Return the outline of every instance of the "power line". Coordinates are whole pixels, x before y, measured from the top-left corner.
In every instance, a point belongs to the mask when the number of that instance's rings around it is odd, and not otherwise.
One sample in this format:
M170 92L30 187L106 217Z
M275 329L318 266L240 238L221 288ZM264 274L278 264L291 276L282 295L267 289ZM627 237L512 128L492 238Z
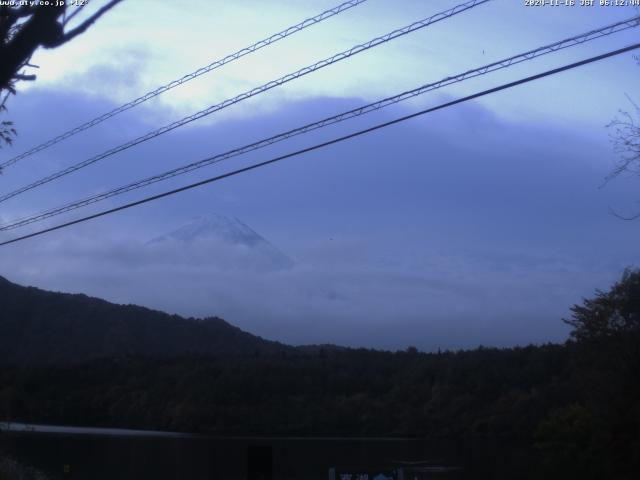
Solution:
M153 201L246 172L313 151L382 129L426 114L517 86L595 62L640 48L640 42L632 45L613 51L527 77L445 103L432 107L343 136L255 164L168 191L87 216L12 239L0 243L0 247L67 227Z
M285 38L367 1L368 0L350 0L290 27L211 63L179 78L157 88L131 101L61 134L14 157L0 164L0 170L5 169L25 158L50 147L68 138L97 125L115 116L165 92L245 56Z
M119 195L213 164L250 152L299 135L369 113L443 87L495 71L563 49L577 45L640 25L640 15L632 18L618 22L584 33L474 69L395 95L294 129L223 153L219 154L107 191L24 218L0 226L0 231L7 231L55 216Z
M451 17L492 0L471 0L462 4L376 38L362 44L357 45L349 49L284 76L205 109L114 148L40 179L30 184L6 194L0 196L0 203L25 192L81 169L108 157L194 121L246 99L291 81L362 52Z

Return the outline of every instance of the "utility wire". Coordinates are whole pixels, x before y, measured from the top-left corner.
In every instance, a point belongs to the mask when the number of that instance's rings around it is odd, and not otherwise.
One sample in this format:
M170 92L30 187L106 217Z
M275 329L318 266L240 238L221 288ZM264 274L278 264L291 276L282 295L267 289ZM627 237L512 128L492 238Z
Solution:
M621 54L640 48L640 42L632 45L613 51L527 77L448 102L432 107L343 136L255 164L216 176L178 188L132 202L71 221L41 230L9 240L0 243L0 247L90 220L150 202L243 173L335 144L430 113L481 97L524 84Z
M554 52L631 28L640 26L640 15L632 18L575 36L471 70L392 96L294 129L226 152L222 153L107 191L24 218L0 226L0 231L7 231L46 219L119 195L213 164L250 152L299 135L369 113L440 88L501 69Z
M381 36L320 61L248 91L237 96L219 103L123 144L52 174L4 195L0 196L0 203L32 189L74 172L131 147L152 139L160 135L199 119L246 99L286 83L367 50L451 17L492 0L471 0L462 4Z
M368 0L350 0L290 27L211 63L179 78L157 88L131 101L61 134L14 157L0 164L1 171L25 158L50 147L68 138L97 125L104 121L132 108L165 92L225 65L274 43L329 18L339 14Z

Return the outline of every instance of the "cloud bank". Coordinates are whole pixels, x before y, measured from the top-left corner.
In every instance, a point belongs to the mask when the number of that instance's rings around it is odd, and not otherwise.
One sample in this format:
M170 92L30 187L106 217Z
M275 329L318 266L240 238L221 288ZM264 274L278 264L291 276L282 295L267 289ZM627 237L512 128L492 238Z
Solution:
M569 125L552 131L539 125L506 122L479 105L465 105L271 167L91 223L5 248L1 251L2 275L17 282L50 289L86 293L122 303L135 303L189 316L217 315L250 332L289 343L333 343L393 349L414 345L426 350L564 340L568 331L561 321L572 304L615 281L624 267L637 261L638 223L622 222L608 214L608 206L627 208L638 198L633 183L621 181L598 189L612 162L605 130L577 131ZM10 204L3 214L5 218L112 186L256 139L361 103L356 99L321 99L285 104L280 111L256 113L251 119L228 118L213 127L196 125L159 139ZM258 268L253 257L226 241L207 241L150 248L149 240L174 230L192 216L211 213L238 217L294 261L289 269ZM82 137L37 159L39 169L52 169L136 129L144 129L153 118L131 117L125 133L110 125L94 138ZM238 165L292 150L405 113L404 106L256 153ZM50 109L64 104L78 115L96 109L90 100L55 97ZM223 165L151 188L153 193L231 168ZM2 180L6 188L34 175L27 165ZM40 105L35 92L22 103L24 120ZM102 208L136 197L140 193L103 203ZM435 96L423 102L432 104L447 98Z

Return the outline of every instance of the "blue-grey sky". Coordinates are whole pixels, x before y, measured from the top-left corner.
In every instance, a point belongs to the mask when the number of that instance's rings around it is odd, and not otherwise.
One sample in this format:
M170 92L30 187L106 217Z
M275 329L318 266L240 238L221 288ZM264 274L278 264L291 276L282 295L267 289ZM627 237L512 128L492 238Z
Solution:
M55 290L82 292L123 303L135 303L187 315L218 315L249 332L291 343L334 343L392 349L415 345L424 350L564 340L568 330L560 319L569 315L569 307L598 288L606 289L628 265L637 265L640 222L619 221L608 210L634 214L640 207L640 178L619 178L599 188L616 161L605 126L640 93L640 68L628 54L410 121L339 145L118 214L7 247L0 251L1 275L17 282ZM525 7L522 1L497 0L237 105L0 205L0 218L10 220L271 135L306 122L638 14L634 8L578 7ZM188 9L176 2L128 1L117 7L82 37L57 50L39 52L32 61L40 66L38 81L23 88L8 106L20 134L14 146L0 151L3 160L143 93L333 5L337 1L190 2ZM9 168L0 179L6 192L186 115L361 42L455 5L455 1L373 0L190 83ZM624 46L640 38L635 29L422 96L416 100L127 195L45 224L72 218L327 139L545 69ZM253 268L234 246L220 241L150 248L147 242L209 212L241 219L293 260L293 267L275 271Z

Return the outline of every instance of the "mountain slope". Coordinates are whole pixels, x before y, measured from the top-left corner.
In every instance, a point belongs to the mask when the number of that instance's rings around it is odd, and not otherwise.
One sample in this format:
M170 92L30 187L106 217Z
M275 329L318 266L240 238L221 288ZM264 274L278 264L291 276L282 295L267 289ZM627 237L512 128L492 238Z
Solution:
M148 241L145 246L163 251L179 249L186 255L185 260L195 259L199 265L204 262L223 269L234 268L269 271L287 269L293 266L292 260L261 235L237 218L211 213L194 219L175 230Z
M219 318L189 319L133 305L120 305L84 295L49 292L37 288L19 286L0 276L0 361L32 362L49 361L80 361L92 358L132 355L173 356L190 353L233 354L273 353L293 349L277 342L268 341L245 332Z

